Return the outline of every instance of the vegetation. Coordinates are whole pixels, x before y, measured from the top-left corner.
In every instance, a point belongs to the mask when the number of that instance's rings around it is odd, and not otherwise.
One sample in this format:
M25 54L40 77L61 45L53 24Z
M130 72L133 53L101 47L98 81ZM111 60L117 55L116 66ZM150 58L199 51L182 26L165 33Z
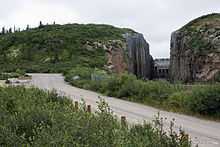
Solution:
M92 49L92 50L87 49L86 44L88 42L103 42L111 40L123 40L122 35L129 32L135 32L128 29L124 29L118 28L108 25L98 25L90 24L86 25L82 24L52 25L43 25L41 21L39 28L35 28L33 29L29 28L23 31L17 31L13 33L2 33L0 36L0 68L5 72L13 72L17 69L25 70L27 72L63 72L68 70L76 66L81 66L97 68L103 68L105 63L105 50L101 47Z
M218 72L215 78L215 81L220 82L220 72Z
M193 53L197 55L207 55L207 53L214 52L218 52L215 46L211 40L218 36L219 28L220 18L220 14L218 13L215 13L211 14L205 15L194 20L190 22L180 29L180 30L186 37L185 44L189 46L187 47L190 49L192 49Z
M25 76L25 72L19 69L18 68L15 72L9 73L0 72L0 80L6 80L10 78L18 78L22 76Z
M78 110L69 99L59 96L54 92L45 92L36 88L27 89L23 87L8 87L6 88L0 88L0 146L74 146L79 147L83 146L88 147L100 146L105 147L126 147L130 146L141 147L145 146L150 147L154 146L159 147L188 147L191 145L189 139L186 134L181 131L179 135L173 131L173 121L171 124L171 128L170 133L166 133L163 129L163 124L162 119L156 118L153 124L148 124L131 126L123 125L117 121L117 118L112 113L107 104L102 100L99 104L99 110L94 114L84 111L85 103L81 104Z
M188 31L188 29L197 28L198 28L203 25L209 23L207 22L214 21L212 22L217 21L215 22L220 21L220 13L213 13L211 14L205 15L193 20L187 24L183 27L180 29L183 31Z
M86 68L76 68L65 74L66 80L73 85L82 88L100 92L106 95L128 100L136 102L143 103L165 109L169 110L176 111L198 115L208 116L213 118L220 119L220 84L204 85L196 85L190 86L179 84L171 84L165 81L145 81L138 79L133 75L126 74L118 75L109 75L104 72L99 71L97 75L97 71ZM103 78L95 79L91 79L91 75L96 75ZM81 78L75 80L71 78L77 75Z
M205 115L210 115L219 118L219 110L218 101L220 93L218 90L220 86L218 85L197 87L199 86L193 86L192 89L188 89L180 85L173 85L167 82L161 81L143 81L138 79L134 76L126 74L120 75L108 74L103 68L106 63L105 50L101 47L90 49L86 48L87 42L103 42L111 40L123 40L122 34L135 32L128 29L122 29L107 25L96 25L92 24L84 25L77 24L57 25L55 23L52 25L43 25L41 21L39 28L30 29L28 25L26 31L16 31L13 33L2 28L2 32L0 36L0 80L4 80L13 77L17 77L27 72L60 72L64 73L66 80L75 86L86 89L97 91L106 95L112 96L137 102L144 103L164 108L170 110L181 111ZM190 43L197 53L204 48L211 48L209 43L205 41L199 30L196 30L198 22L208 19L210 17L219 20L219 14L214 14L209 16L200 18L192 22L184 27L187 33L192 33L192 39ZM203 24L202 29L206 29L207 25ZM218 75L215 79L219 79ZM202 104L197 106L198 103ZM13 72L10 74L7 72Z

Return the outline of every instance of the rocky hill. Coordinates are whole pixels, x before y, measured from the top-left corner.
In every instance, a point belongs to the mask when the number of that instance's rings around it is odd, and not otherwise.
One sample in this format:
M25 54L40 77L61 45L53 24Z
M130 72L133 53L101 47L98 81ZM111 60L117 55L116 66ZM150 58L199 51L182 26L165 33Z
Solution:
M210 15L203 16L192 21L180 29L172 33L171 42L171 57L170 76L171 80L176 81L192 82L197 81L208 81L219 80L220 74L220 14L208 14Z
M37 28L24 30L25 31L19 31L12 33L8 32L0 35L0 68L2 72L10 72L19 69L25 70L27 72L63 72L75 67L79 66L103 69L112 72L120 73L126 71L131 72L142 78L151 78L151 66L152 58L149 52L149 46L142 35L130 29L118 28L109 25L81 24L69 24L65 25L41 25Z

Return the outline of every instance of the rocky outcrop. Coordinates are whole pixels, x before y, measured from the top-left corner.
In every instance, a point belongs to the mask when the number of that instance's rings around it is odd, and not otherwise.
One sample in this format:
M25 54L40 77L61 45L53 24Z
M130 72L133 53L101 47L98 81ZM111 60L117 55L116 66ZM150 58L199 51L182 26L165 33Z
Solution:
M172 81L182 81L186 82L203 81L209 81L214 80L216 76L220 74L220 14L213 14L204 16L194 20L179 30L172 33L171 40L171 50L170 55L171 57L170 62L170 77Z
M125 72L127 69L126 55L124 51L125 47L125 43L123 41L119 40L112 40L110 41L105 45L104 46L105 51L106 49L107 55L107 66L106 66L108 70L114 71L116 73L120 73L118 74Z
M107 61L105 67L106 70L110 72L118 73L119 74L124 72L127 71L134 74L139 78L146 79L152 79L153 75L153 59L149 52L149 45L144 38L142 34L134 33L130 34L126 34L122 36L124 36L124 40L110 40L103 42L90 42L88 41L85 46L86 49L90 51L99 48L103 48L106 52Z
M145 79L152 79L153 77L153 59L149 52L149 45L144 38L142 34L135 34L131 35L127 34L126 37L126 41L127 47L126 49L128 53L128 71L136 75L137 77Z

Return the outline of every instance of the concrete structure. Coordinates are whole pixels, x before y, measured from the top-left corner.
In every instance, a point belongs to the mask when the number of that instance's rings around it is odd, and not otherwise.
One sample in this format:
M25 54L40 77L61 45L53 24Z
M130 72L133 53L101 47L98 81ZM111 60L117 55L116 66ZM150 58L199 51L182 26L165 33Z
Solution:
M162 79L168 79L169 77L169 73L170 59L166 58L162 58L160 59L155 59L154 62L154 74L155 78Z

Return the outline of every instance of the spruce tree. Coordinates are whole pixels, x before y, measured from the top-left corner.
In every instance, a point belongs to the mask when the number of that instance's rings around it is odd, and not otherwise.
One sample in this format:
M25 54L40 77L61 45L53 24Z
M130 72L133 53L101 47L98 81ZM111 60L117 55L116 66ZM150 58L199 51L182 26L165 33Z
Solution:
M8 33L12 33L12 28L9 28Z
M7 33L5 31L5 27L2 27L2 34L3 34Z
M14 24L14 32L16 32L16 28Z
M39 28L42 28L43 26L42 20L41 22L40 20Z
M29 25L27 25L26 30L29 30L30 29Z

